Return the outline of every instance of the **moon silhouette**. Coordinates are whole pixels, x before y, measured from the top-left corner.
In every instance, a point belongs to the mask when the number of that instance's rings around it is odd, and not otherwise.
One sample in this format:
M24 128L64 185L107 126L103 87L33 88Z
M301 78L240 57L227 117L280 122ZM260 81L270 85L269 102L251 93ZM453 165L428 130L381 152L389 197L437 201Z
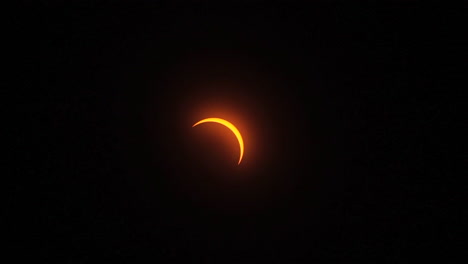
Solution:
M220 124L225 126L231 130L233 132L237 139L239 144L240 150L240 154L238 162L238 166L239 165L243 157L244 151L244 146L243 139L238 129L231 123L226 120L219 118L207 118L202 120L201 120L194 124L192 127L194 127L198 125L203 123L212 122Z

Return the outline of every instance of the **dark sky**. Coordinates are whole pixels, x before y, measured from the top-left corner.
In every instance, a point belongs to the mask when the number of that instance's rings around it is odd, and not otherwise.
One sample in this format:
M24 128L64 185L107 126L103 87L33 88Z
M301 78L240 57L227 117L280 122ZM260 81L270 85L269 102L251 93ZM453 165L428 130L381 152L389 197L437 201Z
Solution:
M449 23L461 16L458 8L408 1L394 1L383 4L352 5L333 1L310 1L309 5L276 1L237 1L233 4L209 4L202 1L113 1L62 3L44 1L38 10L39 20L25 22L37 28L35 44L39 51L39 79L22 82L31 90L15 108L25 130L15 132L16 146L13 156L22 158L22 164L14 172L20 180L10 191L7 222L17 248L32 247L39 250L39 257L66 263L85 263L101 260L130 262L149 261L253 262L311 263L384 261L398 263L421 257L449 256L461 246L453 232L462 221L447 210L458 197L443 187L455 171L444 129L457 129L444 113L454 114L458 107L448 89L457 69L452 63L462 43L455 40L460 33ZM208 125L190 128L196 121L209 116L224 117L238 125L246 140L244 161L237 167L238 154L235 139L224 128Z

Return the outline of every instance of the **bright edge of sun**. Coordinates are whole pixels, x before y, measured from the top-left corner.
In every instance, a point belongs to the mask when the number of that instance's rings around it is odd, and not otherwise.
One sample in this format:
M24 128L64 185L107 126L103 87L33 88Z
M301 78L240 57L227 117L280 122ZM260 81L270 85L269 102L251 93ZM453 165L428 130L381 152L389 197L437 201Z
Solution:
M198 125L203 123L212 122L220 124L225 126L231 130L233 132L237 139L239 144L240 150L240 156L238 161L238 165L239 165L243 157L244 151L244 143L241 135L238 129L231 123L226 120L219 118L207 118L202 120L201 120L194 124L192 127L194 127Z

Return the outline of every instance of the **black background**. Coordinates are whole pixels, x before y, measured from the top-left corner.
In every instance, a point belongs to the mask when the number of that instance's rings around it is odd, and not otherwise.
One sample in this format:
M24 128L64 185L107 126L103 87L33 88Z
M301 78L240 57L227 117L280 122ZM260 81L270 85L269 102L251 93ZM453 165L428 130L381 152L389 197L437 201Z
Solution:
M41 2L35 12L40 18L25 23L35 28L34 46L39 49L39 78L22 81L29 91L21 94L16 109L24 130L15 131L16 145L12 156L22 158L14 173L20 183L12 186L7 211L7 226L14 238L10 245L22 249L31 246L39 251L39 257L66 263L85 263L100 260L132 262L138 261L267 262L356 262L376 261L403 262L415 257L452 256L452 252L462 248L454 232L461 223L461 216L447 212L458 198L446 188L455 170L444 130L457 129L449 116L459 110L449 90L456 68L453 62L462 43L455 41L461 33L449 22L460 17L459 8L410 1L360 5L329 1L309 3L272 1L240 1L218 4L194 1L116 1L62 3ZM236 140L224 129L208 124L191 129L192 123L209 116L225 117L245 132L246 150L243 162L237 167Z

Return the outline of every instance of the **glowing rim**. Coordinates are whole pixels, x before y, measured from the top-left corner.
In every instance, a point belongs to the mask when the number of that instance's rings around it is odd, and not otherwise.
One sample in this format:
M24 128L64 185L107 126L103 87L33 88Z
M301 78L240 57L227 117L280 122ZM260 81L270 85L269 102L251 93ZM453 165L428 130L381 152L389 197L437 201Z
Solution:
M201 120L194 124L192 127L194 127L200 124L208 122L213 122L221 124L225 126L231 130L233 132L237 139L239 143L240 149L240 155L239 159L238 164L239 165L242 159L244 152L244 145L242 137L240 133L236 127L231 123L223 119L219 118L208 118Z

